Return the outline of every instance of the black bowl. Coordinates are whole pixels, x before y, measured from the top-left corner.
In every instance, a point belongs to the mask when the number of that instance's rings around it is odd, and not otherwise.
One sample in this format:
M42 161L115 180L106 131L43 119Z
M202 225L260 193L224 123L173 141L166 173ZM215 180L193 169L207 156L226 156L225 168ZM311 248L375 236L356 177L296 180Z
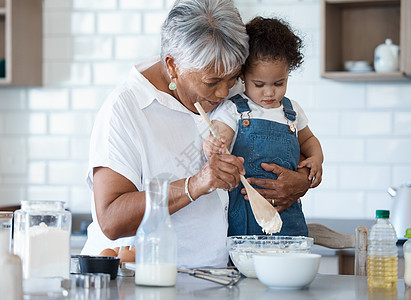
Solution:
M110 274L111 281L112 280L116 279L120 260L120 258L116 257L93 256L83 255L79 255L80 272L83 274L88 273L103 273Z

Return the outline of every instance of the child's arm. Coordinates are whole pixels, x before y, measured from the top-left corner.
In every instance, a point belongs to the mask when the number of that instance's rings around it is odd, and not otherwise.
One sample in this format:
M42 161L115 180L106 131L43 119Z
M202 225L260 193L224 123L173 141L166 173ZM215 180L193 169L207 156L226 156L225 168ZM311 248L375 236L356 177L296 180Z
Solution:
M298 139L300 146L300 152L307 158L299 163L298 168L306 167L310 168L310 171L308 179L312 180L311 187L315 187L319 185L322 179L322 173L323 153L320 144L318 140L311 131L307 125L305 128L298 132Z
M221 154L225 154L225 147L230 150L231 145L234 135L234 130L230 127L221 121L213 120L212 124L214 131L218 133L220 137L220 140L216 139L211 133L205 140L203 145L203 149L207 157L210 158L212 154L216 153Z

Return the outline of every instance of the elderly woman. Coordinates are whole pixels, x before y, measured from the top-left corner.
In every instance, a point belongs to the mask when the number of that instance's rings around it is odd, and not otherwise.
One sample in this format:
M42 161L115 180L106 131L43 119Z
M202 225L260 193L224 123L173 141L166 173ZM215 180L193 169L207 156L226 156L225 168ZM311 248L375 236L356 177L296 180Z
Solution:
M177 234L178 246L178 265L187 267L208 266L222 267L227 265L228 257L226 247L228 196L226 192L239 184L239 174L245 174L242 159L231 155L214 155L207 162L202 152L203 139L208 135L207 123L197 114L194 103L199 102L208 113L229 95L229 91L236 84L241 67L248 55L248 37L238 12L231 0L182 0L175 3L162 27L161 60L154 59L133 67L127 80L121 84L111 93L97 116L91 139L89 172L87 180L94 193L94 204L92 208L93 222L88 229L88 239L82 254L99 254L102 249L132 244L135 233L143 217L145 209L145 195L142 184L146 178L165 177L170 179L169 196L169 210ZM292 172L273 165L263 165L266 170L280 173L278 180L250 179L251 183L260 185L262 196L276 199L276 204L281 204L286 208L306 192L310 184L305 173Z

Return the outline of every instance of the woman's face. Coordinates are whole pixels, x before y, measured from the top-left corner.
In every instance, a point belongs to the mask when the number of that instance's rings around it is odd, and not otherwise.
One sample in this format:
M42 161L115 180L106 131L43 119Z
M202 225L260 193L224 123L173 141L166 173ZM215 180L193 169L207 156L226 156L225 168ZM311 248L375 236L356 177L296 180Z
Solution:
M257 104L266 109L277 108L281 106L281 100L284 96L286 92L289 72L289 66L285 59L280 60L268 61L255 61L244 73L243 78L245 85L245 94Z
M175 80L177 88L174 92L181 103L193 112L197 112L194 103L199 102L206 112L213 110L229 93L229 89L233 87L241 71L240 66L236 71L228 75L219 75L213 71L193 72L187 72L179 75Z

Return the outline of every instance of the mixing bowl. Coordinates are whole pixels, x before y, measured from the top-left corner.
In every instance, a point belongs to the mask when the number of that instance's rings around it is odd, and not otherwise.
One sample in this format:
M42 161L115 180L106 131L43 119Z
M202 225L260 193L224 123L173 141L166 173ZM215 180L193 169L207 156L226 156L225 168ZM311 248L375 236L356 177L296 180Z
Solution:
M254 266L253 257L254 254L279 253L310 253L313 245L313 239L308 237L298 236L281 236L247 235L245 236L232 236L227 238L227 247L232 261L239 271L245 276L253 278L257 278Z
M116 257L93 256L83 255L78 256L79 260L80 270L82 274L89 273L103 273L110 274L111 281L112 280L116 279L120 260L120 258Z
M300 289L309 285L314 279L317 273L320 263L321 255L308 253L272 253L270 254L256 254L253 256L255 269L258 279L264 284L271 288L282 289Z

